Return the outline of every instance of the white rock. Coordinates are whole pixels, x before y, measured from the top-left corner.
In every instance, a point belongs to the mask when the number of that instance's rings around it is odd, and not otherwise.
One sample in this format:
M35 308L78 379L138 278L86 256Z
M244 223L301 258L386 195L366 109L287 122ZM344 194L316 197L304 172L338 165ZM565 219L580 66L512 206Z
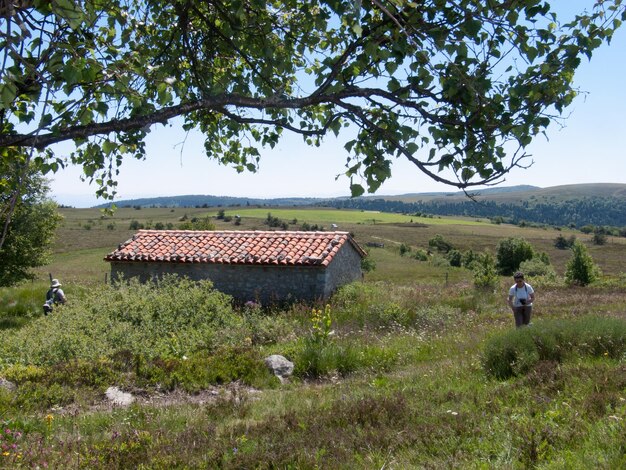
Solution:
M294 364L281 355L271 355L264 359L266 365L274 375L278 376L281 379L292 375L294 368Z
M119 388L111 386L107 389L105 393L106 397L115 405L125 406L129 405L135 401L135 399L132 394L121 391Z
M15 384L1 377L0 378L0 388L7 389L5 390L13 391L17 388Z

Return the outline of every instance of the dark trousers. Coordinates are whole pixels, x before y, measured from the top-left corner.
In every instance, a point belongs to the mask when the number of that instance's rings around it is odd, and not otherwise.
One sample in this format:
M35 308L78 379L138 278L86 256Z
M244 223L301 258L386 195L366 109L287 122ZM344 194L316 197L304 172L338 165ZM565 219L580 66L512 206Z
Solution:
M528 325L530 322L532 310L532 306L520 306L518 307L513 307L513 311L515 322L516 328L524 325Z

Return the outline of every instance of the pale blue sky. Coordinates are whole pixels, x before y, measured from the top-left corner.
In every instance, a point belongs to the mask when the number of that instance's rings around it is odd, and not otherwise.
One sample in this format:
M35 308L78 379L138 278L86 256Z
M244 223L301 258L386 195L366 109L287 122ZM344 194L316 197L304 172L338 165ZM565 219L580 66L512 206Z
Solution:
M284 138L275 149L261 150L260 168L256 174L238 173L229 167L222 166L204 157L201 136L193 134L186 136L179 126L166 127L158 125L153 127L147 140L147 161L126 160L122 166L119 180L117 200L140 197L197 194L270 198L275 197L327 197L349 195L349 180L343 176L334 178L345 171L346 154L341 141L329 137L320 148L306 146L298 136ZM567 111L570 115L562 129L555 123L548 128L548 141L541 135L527 149L535 163L527 170L515 169L500 186L527 184L543 187L580 183L626 183L626 119L623 112L626 106L626 25L616 32L611 45L597 50L589 63L585 58L574 81L583 92ZM85 208L105 201L95 199L95 187L80 181L81 168L68 168L54 175L51 194L57 202ZM380 195L456 190L448 186L436 183L416 170L410 163L399 160L392 165L392 178L376 192ZM580 10L591 1L575 0L567 2L567 10Z

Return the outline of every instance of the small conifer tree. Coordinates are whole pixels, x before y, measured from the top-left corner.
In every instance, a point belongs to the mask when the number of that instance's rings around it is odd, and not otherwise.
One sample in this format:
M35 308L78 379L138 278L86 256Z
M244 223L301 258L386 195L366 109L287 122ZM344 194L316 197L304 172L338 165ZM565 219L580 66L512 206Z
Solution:
M570 285L578 285L585 286L595 281L600 275L599 269L595 264L585 245L579 241L576 241L572 247L572 255L567 264L565 276L566 283Z

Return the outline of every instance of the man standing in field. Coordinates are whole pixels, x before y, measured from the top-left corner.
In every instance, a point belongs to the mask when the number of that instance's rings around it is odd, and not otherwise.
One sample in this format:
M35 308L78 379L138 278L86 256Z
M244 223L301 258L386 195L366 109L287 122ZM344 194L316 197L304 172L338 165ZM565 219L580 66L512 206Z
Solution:
M44 314L47 315L52 312L54 305L59 304L63 304L67 301L65 294L61 288L62 284L57 279L53 279L49 290L46 295L46 301L43 306Z
M519 271L514 274L515 284L510 288L508 296L508 303L513 312L516 327L519 327L530 324L533 303L535 298L534 290L530 284L525 283L523 273Z

